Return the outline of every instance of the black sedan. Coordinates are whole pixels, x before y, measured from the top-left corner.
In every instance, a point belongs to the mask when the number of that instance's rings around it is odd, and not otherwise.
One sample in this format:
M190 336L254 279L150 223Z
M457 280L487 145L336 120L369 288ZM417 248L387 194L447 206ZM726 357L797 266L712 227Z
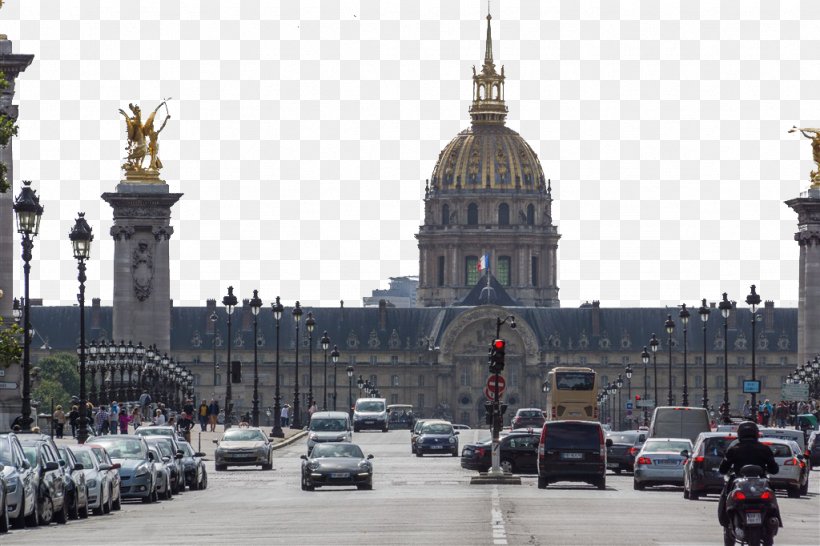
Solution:
M185 471L185 484L192 490L202 490L207 488L207 474L203 458L205 453L199 452L195 452L191 444L184 442L177 442L183 453L182 461Z
M647 433L640 431L620 431L608 433L607 438L612 440L612 445L607 448L607 468L613 470L617 475L624 471L634 472L634 466L635 458L646 439Z
M354 443L319 443L311 451L310 455L302 455L301 488L305 491L313 491L316 487L327 486L355 486L359 489L372 490L373 467L371 461L373 455L364 456L360 447Z
M725 452L729 445L737 439L736 434L729 432L707 432L699 435L692 452L684 463L684 497L691 500L697 500L700 496L704 496L708 493L720 493L724 485L724 476L718 472L718 468L724 457Z
M415 441L415 453L417 457L422 457L425 453L442 454L449 454L455 457L459 455L458 446L458 431L455 431L451 423L444 421L432 421L423 424Z
M539 438L539 433L530 431L514 431L500 440L500 465L502 470L506 472L528 474L537 474L537 449ZM466 445L463 449L461 455L461 468L485 472L491 468L491 449L492 445L491 438L478 443Z

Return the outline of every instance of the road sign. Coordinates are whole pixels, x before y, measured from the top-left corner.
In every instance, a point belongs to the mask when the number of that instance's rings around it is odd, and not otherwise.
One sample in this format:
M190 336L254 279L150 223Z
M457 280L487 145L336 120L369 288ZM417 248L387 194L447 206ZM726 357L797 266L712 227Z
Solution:
M633 403L631 402L626 402L626 404L625 408L628 410L632 410L633 408Z
M781 400L790 401L808 401L809 385L805 383L800 384L783 384L781 387Z
M485 386L483 390L485 396L487 400L492 401L490 402L494 401L494 396L487 386Z
M637 401L637 407L645 408L651 408L655 406L655 401L653 400L639 400L641 401Z
M486 385L487 385L487 389L491 394L495 394L496 390L499 396L504 393L506 381L503 376L493 374L488 377Z
M0 389L6 389L10 390L17 389L19 385L15 382L0 382Z

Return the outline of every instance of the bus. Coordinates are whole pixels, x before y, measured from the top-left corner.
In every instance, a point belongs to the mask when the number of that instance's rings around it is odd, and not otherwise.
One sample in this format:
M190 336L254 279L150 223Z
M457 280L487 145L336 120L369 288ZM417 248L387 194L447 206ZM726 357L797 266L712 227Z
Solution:
M570 420L599 421L599 411L597 399L598 389L598 380L596 372L592 369L585 367L556 367L549 371L545 383L547 394L547 420Z

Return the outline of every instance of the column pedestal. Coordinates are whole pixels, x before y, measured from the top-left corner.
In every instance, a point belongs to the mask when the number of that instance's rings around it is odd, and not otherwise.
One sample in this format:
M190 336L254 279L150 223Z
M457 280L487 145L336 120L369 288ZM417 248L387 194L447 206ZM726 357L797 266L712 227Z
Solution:
M820 325L820 189L812 188L805 192L800 197L784 202L798 214L798 230L794 237L799 246L798 339L798 365L802 365L820 353L820 338L816 334Z

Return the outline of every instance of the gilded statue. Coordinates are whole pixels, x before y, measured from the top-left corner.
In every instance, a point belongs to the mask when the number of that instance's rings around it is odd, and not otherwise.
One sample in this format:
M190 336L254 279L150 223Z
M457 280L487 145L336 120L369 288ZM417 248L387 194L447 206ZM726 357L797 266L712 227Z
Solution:
M817 166L817 170L812 171L810 174L812 183L811 188L814 189L820 189L820 128L798 128L795 126L787 132L792 133L798 131L804 136L812 141L813 159ZM815 136L811 136L812 133Z
M131 116L121 109L118 111L124 116L126 124L127 141L125 162L122 166L126 173L126 179L158 179L159 171L163 165L158 155L159 146L158 141L159 134L165 127L171 117L167 109L167 98L155 108L144 122L141 117L142 113L139 106L131 103L129 105ZM157 130L154 126L156 114L163 105L166 110L166 118ZM147 169L143 165L146 156L150 157Z

